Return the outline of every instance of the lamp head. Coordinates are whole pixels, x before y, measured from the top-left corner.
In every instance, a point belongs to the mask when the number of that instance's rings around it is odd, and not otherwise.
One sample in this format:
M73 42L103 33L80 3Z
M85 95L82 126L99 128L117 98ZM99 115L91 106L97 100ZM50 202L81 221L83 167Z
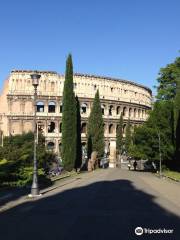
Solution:
M35 88L36 87L39 85L39 80L41 76L40 74L39 74L35 71L34 73L30 75L32 80L32 84Z

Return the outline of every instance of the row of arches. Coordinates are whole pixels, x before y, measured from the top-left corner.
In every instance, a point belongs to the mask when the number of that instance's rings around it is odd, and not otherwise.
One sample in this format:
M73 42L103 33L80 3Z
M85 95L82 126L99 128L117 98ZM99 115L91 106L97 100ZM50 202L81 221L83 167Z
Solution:
M141 108L135 107L130 107L117 105L119 106L111 105L101 104L102 115L107 116L118 116L122 113L124 117L134 118L138 119L143 118L145 119L147 114L146 110ZM55 113L57 112L62 113L62 110L63 106L61 102L59 106L54 100L48 102L47 107L43 101L38 101L36 104L36 111L39 113L47 111L49 113ZM21 112L33 112L33 102L29 101L23 102L25 103L18 101L13 101L11 107L10 106L10 111L18 113ZM85 114L89 114L90 112L90 104L83 101L80 105L80 111L82 115Z

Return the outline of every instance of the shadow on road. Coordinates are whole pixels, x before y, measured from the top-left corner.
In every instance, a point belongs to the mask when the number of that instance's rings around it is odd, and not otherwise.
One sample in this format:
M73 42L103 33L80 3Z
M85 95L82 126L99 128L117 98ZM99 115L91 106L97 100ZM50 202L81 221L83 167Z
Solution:
M180 233L179 227L180 225L180 218L160 207L154 201L155 197L135 188L130 180L118 180L116 181L104 181L95 183L82 187L72 189L35 201L27 202L6 211L0 214L0 239L5 240L10 240L14 239L21 240L37 239L68 240L103 240L110 239L114 240L145 239L179 239ZM154 229L174 229L174 234L144 234L140 236L135 235L134 230L137 226Z

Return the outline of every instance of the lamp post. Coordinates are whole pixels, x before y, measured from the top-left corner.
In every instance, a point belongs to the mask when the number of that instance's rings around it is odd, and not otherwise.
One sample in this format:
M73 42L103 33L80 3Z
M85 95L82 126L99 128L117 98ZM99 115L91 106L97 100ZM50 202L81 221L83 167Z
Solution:
M39 80L41 76L37 72L33 72L35 73L31 74L32 84L34 88L34 119L33 123L34 127L34 150L33 167L33 181L31 189L31 194L28 196L33 197L35 197L40 195L39 191L38 180L38 175L37 158L36 153L37 139L36 122L36 108L37 92L37 88L39 84Z
M159 162L160 160L159 169L159 176L161 179L162 175L162 160L161 147L161 142L160 133L158 130L158 136L159 150Z

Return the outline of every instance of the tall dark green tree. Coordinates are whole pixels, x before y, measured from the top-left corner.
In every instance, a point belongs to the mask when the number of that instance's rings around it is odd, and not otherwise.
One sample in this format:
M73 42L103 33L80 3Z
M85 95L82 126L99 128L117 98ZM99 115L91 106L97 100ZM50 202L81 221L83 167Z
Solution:
M179 166L180 164L180 78L179 78L177 83L176 94L174 104L174 116L175 122L174 120L175 134L175 158L178 162L179 160Z
M125 142L125 148L127 152L128 155L129 153L130 147L132 143L131 128L130 124L130 120L129 118L126 126Z
M76 101L73 89L73 69L72 58L70 54L69 55L66 62L66 67L65 78L63 94L63 99L62 120L62 158L65 169L69 171L73 169L75 165L76 156L77 138L77 120L76 105Z
M99 92L97 89L94 100L93 105L88 121L88 129L87 133L88 141L88 152L89 158L92 151L97 151L99 157L103 155L104 151L104 146L105 148L104 141L104 126L101 107L99 96Z
M82 151L81 136L81 120L80 109L80 105L78 97L76 95L76 102L77 118L77 136L76 151L75 169L80 168L82 163Z
M122 113L121 113L119 121L119 124L117 129L116 138L116 149L118 154L121 154L122 153L123 145L123 117Z

